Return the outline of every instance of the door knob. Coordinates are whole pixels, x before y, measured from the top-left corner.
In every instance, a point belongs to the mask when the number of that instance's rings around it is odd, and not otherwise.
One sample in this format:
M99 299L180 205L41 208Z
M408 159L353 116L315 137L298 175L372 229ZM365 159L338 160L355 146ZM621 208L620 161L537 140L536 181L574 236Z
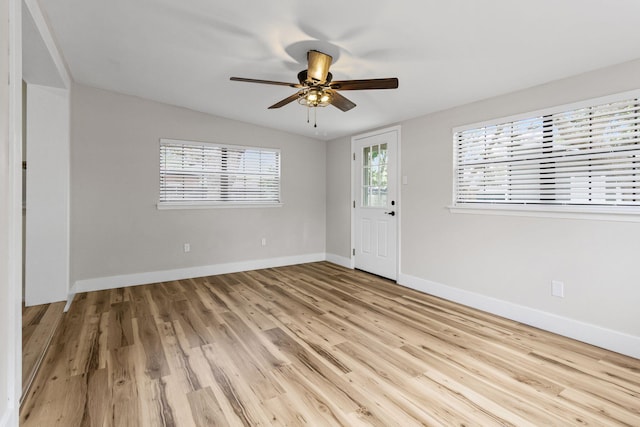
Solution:
M390 211L392 212L386 212L384 213L391 216L395 216L395 211Z

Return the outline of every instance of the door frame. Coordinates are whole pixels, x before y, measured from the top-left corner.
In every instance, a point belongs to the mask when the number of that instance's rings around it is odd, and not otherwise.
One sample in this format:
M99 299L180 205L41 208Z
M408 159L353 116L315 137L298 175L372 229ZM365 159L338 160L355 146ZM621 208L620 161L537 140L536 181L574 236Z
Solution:
M401 224L402 212L401 187L402 183L401 174L401 125L395 125L352 136L351 139L350 160L351 168L351 184L350 215L351 233L350 266L351 270L355 268L356 222L355 205L359 188L356 188L356 174L360 172L358 165L355 164L355 146L358 140L378 135L395 131L397 135L397 150L395 164L396 168L396 172L395 176L397 188L397 206L395 210L398 212L397 218L396 257L396 284L400 276L401 266Z
M6 384L1 384L7 400L0 405L0 424L10 426L18 426L21 391L22 393L22 313L21 309L22 299L22 124L22 0L8 0L0 12L0 18L6 25L2 30L3 45L1 49L4 56L8 52L7 62L1 65L3 77L8 73L9 81L6 85L8 100L1 110L2 118L6 120L5 134L0 142L8 160L5 165L0 165L0 173L8 178L2 185L3 223L7 232L2 237L7 239L6 246L9 255L0 267L1 273L0 284L6 284L6 290L1 291L7 299L1 305L0 320L4 323L1 327L6 335L5 358L0 370L6 377Z

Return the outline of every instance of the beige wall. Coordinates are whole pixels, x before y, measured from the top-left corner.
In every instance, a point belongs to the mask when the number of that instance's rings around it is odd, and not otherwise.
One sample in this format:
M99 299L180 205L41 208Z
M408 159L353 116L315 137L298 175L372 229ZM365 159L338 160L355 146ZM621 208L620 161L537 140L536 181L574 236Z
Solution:
M69 164L70 154L69 131L69 90L59 88L28 84L27 93L27 131L26 156L28 167L26 173L26 195L24 280L25 284L24 299L27 306L36 305L66 300L69 288Z
M452 127L640 88L640 60L628 63L403 122L401 148L401 174L407 176L409 184L401 186L401 280L415 279L424 283L445 285L452 294L459 291L466 295L478 294L489 302L491 298L575 321L574 325L584 323L640 338L640 271L638 264L640 249L640 223L592 220L461 214L448 212L452 197ZM341 256L350 256L342 238L349 225L349 212L340 208L339 203L349 191L348 186L331 180L328 184L328 220L327 249ZM348 164L339 159L350 154L344 151L345 139L328 142L328 168L330 175L345 176ZM564 281L565 299L551 297L551 280Z
M320 141L85 86L75 85L72 92L71 223L71 273L72 281L131 274L321 253L325 253L325 205L326 143ZM280 148L282 155L282 208L233 208L174 210L158 210L159 166L159 138L170 138ZM183 253L183 243L190 243L191 252ZM261 247L262 237L267 238L267 246Z
M633 89L640 87L640 61L628 64L583 75L405 122L402 128L402 174L408 176L409 184L403 187L402 242L402 272L437 282L635 335L640 337L640 319L637 314L640 301L640 270L636 267L640 248L640 223L569 219L457 214L450 213L445 207L451 203L452 183L452 127ZM566 296L563 300L550 296L550 280L564 281Z
M351 238L350 221L350 203L351 195L350 184L351 178L350 171L351 163L350 159L351 145L351 137L343 137L327 143L327 204L326 208L327 228L327 253L336 256L346 258L350 257Z

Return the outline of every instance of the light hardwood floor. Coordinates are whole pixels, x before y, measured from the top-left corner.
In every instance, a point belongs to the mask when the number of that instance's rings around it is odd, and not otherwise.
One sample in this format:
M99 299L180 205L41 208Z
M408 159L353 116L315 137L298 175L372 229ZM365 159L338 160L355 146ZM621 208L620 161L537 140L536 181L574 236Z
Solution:
M58 325L63 315L65 302L55 302L57 303L39 305L27 307L23 306L22 315L22 376L23 396L24 396L33 380Z
M22 426L151 426L364 425L387 426L437 425L492 426L640 425L640 361L406 289L378 277L326 263L312 264L185 280L77 295L62 323L21 412Z

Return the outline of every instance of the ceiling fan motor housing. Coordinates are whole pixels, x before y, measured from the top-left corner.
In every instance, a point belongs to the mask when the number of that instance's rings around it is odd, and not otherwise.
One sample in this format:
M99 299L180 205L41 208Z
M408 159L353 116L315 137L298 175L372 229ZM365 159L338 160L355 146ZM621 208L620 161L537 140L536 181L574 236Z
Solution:
M308 77L308 70L303 70L298 73L297 77L300 84L307 86L312 86L318 83L318 82L311 78L310 80ZM332 73L328 71L325 81L325 85L329 84L332 80Z

